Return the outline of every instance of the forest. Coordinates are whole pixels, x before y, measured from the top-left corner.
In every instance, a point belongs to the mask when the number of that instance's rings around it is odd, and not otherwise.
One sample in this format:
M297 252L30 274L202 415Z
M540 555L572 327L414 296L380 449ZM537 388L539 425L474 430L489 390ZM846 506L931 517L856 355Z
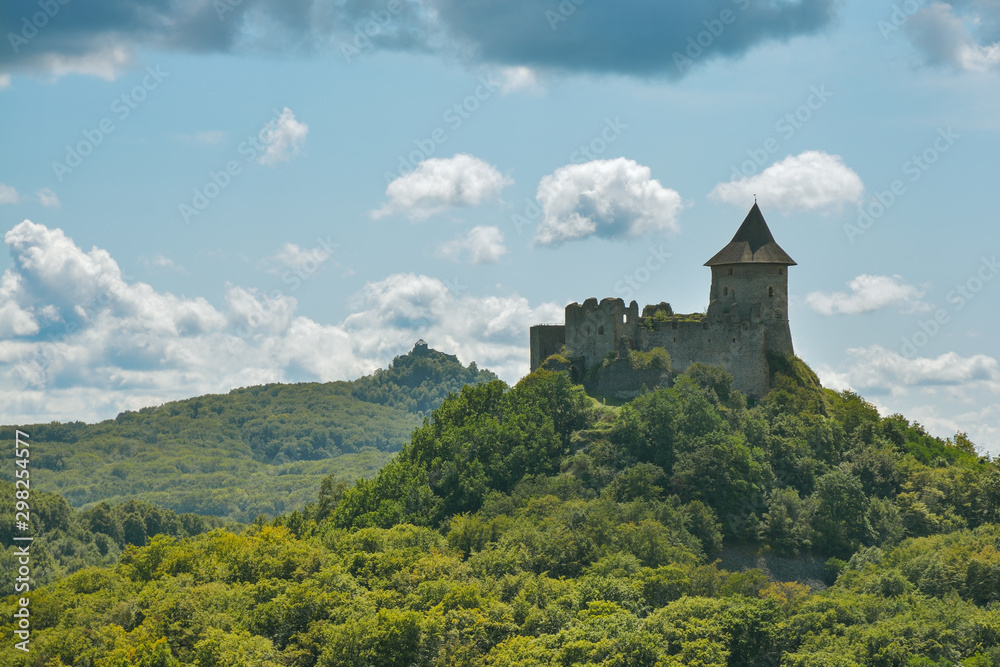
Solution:
M593 399L565 373L541 368L511 387L494 378L456 389L422 418L398 452L373 476L328 473L303 506L240 524L215 525L141 503L99 503L80 512L54 494L45 498L53 507L40 529L51 544L74 534L107 561L52 557L55 575L31 593L31 653L4 650L0 665L402 666L406 665L663 667L670 666L1000 666L1000 469L962 433L943 441L901 415L883 417L859 395L825 389L801 359L777 359L772 391L750 406L723 368L693 365L668 387L650 391L619 407ZM723 568L734 551L803 564L805 575L783 579L761 568ZM382 407L419 413L388 398L406 385L375 375L363 393ZM4 637L12 637L14 596L0 610Z
M43 491L59 493L74 507L89 508L101 502L146 501L175 512L219 516L246 523L263 514L271 517L300 508L316 496L323 478L333 473L348 479L373 475L400 449L425 415L462 386L496 379L491 372L463 366L454 356L428 349L425 353L399 355L388 368L350 382L261 385L236 389L225 395L207 395L120 414L114 419L90 425L81 422L19 425L32 439L32 484ZM13 440L14 428L0 428L0 439Z

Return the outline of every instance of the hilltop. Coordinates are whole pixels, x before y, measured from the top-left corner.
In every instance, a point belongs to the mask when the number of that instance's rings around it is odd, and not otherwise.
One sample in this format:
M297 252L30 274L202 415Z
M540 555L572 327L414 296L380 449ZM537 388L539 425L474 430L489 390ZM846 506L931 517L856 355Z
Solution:
M258 520L239 534L218 530L190 537L153 536L146 547L126 547L116 567L86 568L34 593L32 635L36 657L0 656L0 665L78 664L82 645L91 664L319 666L404 665L671 667L696 664L714 667L857 665L994 667L1000 663L1000 470L959 433L951 442L935 438L899 414L884 418L857 394L825 390L803 362L788 356L779 363L772 390L751 408L723 368L692 364L667 387L648 392L619 408L596 402L564 372L538 369L511 388L496 380L464 387L443 401L388 464L369 480L326 477L314 502L270 521ZM726 572L715 559L725 545L753 553L825 560L826 591L758 570ZM14 601L8 597L0 616L11 620Z
M102 501L143 500L176 512L217 516L247 522L259 514L274 516L300 508L317 494L322 478L333 473L352 479L373 474L399 450L427 414L461 386L496 380L494 373L461 364L456 357L423 346L395 358L388 368L350 382L271 384L235 389L227 394L201 396L119 414L116 418L93 424L78 422L18 426L32 436L32 488L61 494L75 507L90 507Z

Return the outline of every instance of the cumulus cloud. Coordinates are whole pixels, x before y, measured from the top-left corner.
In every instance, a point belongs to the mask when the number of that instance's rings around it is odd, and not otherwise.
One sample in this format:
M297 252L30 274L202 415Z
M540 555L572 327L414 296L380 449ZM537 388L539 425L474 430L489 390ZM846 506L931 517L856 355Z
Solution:
M45 187L36 192L37 197L42 206L48 208L59 208L61 204L59 199L55 192L51 188Z
M874 394L905 395L908 391L920 388L943 389L959 387L975 387L978 391L1000 392L1000 372L996 358L981 354L964 357L955 352L948 352L935 357L905 357L897 351L887 349L879 345L847 349L850 360L848 368L831 378L831 385L840 388L849 388L862 393L869 392ZM825 383L829 379L821 374Z
M385 191L389 201L379 208L370 212L371 217L376 219L395 214L403 214L413 220L423 219L453 207L476 206L489 201L499 201L501 190L513 183L511 179L502 175L496 167L476 157L466 154L457 154L450 158L432 158L422 161L412 172L403 175L390 182Z
M834 0L705 0L695 3L651 3L640 0L624 0L614 3L561 3L544 0L491 0L474 4L459 0L403 0L400 9L371 36L371 49L438 54L471 62L579 72L605 72L680 78L691 68L678 65L694 40L706 43L690 62L697 66L717 58L739 58L759 44L786 41L796 36L815 34L831 25L840 4ZM31 40L31 48L0 52L0 69L18 68L30 71L56 66L105 75L114 68L89 61L108 61L107 52L132 53L138 49L197 53L256 52L274 54L333 51L353 39L356 26L372 21L372 11L386 6L363 2L248 0L239 3L151 0L141 3L113 3L84 15L72 5L61 6L62 15L51 21ZM35 0L13 0L0 6L0 24L16 27L38 10ZM731 12L735 20L721 23L722 12Z
M892 306L898 307L901 312L913 312L929 310L930 305L920 300L925 292L914 285L909 284L899 275L888 276L862 274L850 280L847 285L851 292L813 292L807 295L806 302L814 310L824 315L843 314L857 314L869 312Z
M16 189L17 188L0 183L0 205L5 204L14 204L19 202L19 194Z
M785 211L801 211L837 207L849 202L860 202L865 188L858 174L845 165L841 157L820 151L807 151L795 156L790 156L772 165L759 174L732 181L717 184L708 196L714 199L743 207L756 196L768 206Z
M107 418L124 409L133 409L179 398L265 382L349 379L385 366L420 338L468 363L474 360L512 382L528 370L524 350L529 325L555 319L563 309L552 303L533 306L517 294L474 296L462 283L413 274L397 274L365 285L352 301L352 314L340 323L326 324L296 314L297 300L287 295L228 285L223 303L215 305L200 297L179 297L128 278L104 249L83 250L61 231L25 220L4 235L14 263L0 278L0 401L6 422Z
M921 9L907 21L906 28L908 34L929 64L950 66L960 70L981 71L1000 69L1000 3L988 0L981 0L976 2L934 3Z
M442 245L437 252L438 256L451 261L467 261L472 264L484 264L497 262L507 251L504 242L504 235L498 227L492 226L476 226L467 233Z
M10 74L6 73L2 73L0 76L0 90L3 90L10 86L11 80Z
M298 121L291 109L285 106L280 116L276 119L269 122L261 131L260 136L264 149L258 159L261 164L270 165L289 160L300 152L304 144L309 129L307 124Z
M638 236L648 232L678 231L677 217L684 204L680 195L652 178L650 168L625 157L564 166L541 179L536 196L542 208L543 215L536 234L536 242L543 244L558 243L595 235L603 237Z

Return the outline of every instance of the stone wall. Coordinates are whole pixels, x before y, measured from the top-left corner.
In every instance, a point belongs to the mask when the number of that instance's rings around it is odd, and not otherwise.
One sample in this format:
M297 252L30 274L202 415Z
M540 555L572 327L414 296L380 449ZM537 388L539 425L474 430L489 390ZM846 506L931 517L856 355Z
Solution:
M620 359L601 368L597 374L597 380L593 390L593 394L625 400L634 398L640 394L643 387L652 390L658 387L671 386L671 377L669 372L654 368L639 371L632 369L628 359Z
M770 372L766 357L765 327L744 322L714 322L706 318L700 322L656 321L651 329L639 328L638 350L648 351L655 347L663 347L671 355L672 371L682 372L693 362L722 366L734 376L734 387L750 397L759 398L766 394L770 385Z
M534 371L551 355L559 353L565 344L565 325L536 325L531 327L529 331L530 347L530 370Z
M566 328L565 337L567 350L572 354L573 358L583 358L587 368L599 363L611 352L625 353L621 346L623 337L631 346L635 344L638 333L639 316L637 303L633 300L627 308L621 298L605 298L598 303L596 298L589 298L583 304L571 303L566 308Z

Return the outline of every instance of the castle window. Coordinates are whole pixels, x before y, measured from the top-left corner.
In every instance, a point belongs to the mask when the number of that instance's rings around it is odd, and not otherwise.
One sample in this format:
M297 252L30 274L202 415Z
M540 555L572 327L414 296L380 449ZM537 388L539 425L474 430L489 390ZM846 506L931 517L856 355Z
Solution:
M728 295L728 287L724 287L723 290L723 294L724 296Z
M773 297L774 293L773 286L769 286L768 289L768 295L769 297Z
M733 275L733 270L731 267L728 271L728 275Z
M733 341L734 344L735 342L736 344L737 340L734 336Z
M598 335L603 335L604 333L604 328L603 326L599 326L598 329Z
M779 309L775 309L774 314L775 319L781 319L782 317L782 311Z
M783 268L779 268L778 271L778 275L783 275Z
M677 338L675 336L673 339L673 342L677 343L675 342L677 342Z
M623 314L622 319L622 323L626 323L627 322L627 318L626 314Z

